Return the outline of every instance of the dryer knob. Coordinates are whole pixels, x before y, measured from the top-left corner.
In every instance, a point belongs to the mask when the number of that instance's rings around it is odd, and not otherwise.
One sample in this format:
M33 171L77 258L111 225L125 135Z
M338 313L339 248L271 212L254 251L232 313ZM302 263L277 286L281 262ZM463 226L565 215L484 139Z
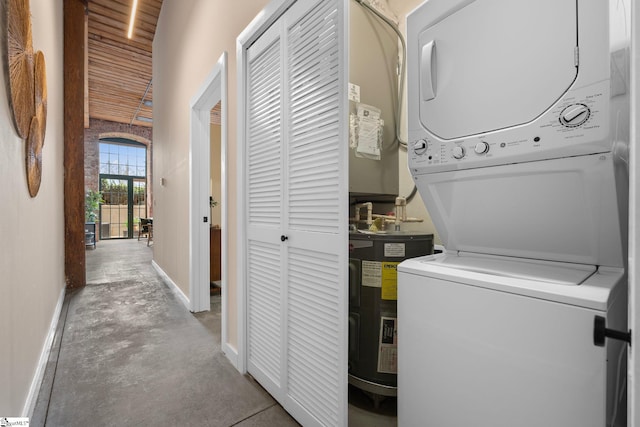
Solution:
M466 154L465 149L463 146L458 145L452 148L452 154L455 159L462 159L465 155Z
M481 141L482 142L478 142L475 147L474 150L477 154L484 154L488 152L490 147L489 148L489 144L487 142Z
M428 142L424 139L422 139L415 142L413 147L414 151L415 154L420 155L424 154L427 150L428 146Z
M588 106L584 104L572 104L561 111L560 116L560 122L563 126L568 127L576 127L581 125L587 121L590 116L590 110Z

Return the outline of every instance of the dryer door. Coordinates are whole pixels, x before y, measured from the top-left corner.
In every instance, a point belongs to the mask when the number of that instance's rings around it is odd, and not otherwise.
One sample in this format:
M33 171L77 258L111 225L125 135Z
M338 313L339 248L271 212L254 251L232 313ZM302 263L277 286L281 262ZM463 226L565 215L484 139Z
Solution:
M510 127L532 121L556 102L571 86L577 75L578 69L576 65L577 21L576 0L551 0L521 1L505 0L447 1L431 0L422 7L434 10L419 35L418 52L420 59L420 95L419 112L422 126L441 139L453 139Z

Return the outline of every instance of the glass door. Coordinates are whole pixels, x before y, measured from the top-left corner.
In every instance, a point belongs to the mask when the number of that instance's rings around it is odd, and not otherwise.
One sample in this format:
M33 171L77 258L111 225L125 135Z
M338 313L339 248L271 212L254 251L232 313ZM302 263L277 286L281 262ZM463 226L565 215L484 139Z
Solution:
M104 203L100 206L100 240L115 238L124 238L128 237L128 225L129 221L128 208L128 179L114 179L102 178L100 181L100 190L102 191Z
M141 218L147 218L146 195L146 182L144 179L132 178L106 178L102 177L100 181L100 188L102 192L104 202L101 206L100 213L100 239L129 238L137 237L140 230L139 226Z
M131 178L131 184L133 191L131 202L131 205L133 213L133 228L129 231L129 235L138 238L140 231L140 218L147 218L147 205L146 196L147 192L145 179L135 178Z

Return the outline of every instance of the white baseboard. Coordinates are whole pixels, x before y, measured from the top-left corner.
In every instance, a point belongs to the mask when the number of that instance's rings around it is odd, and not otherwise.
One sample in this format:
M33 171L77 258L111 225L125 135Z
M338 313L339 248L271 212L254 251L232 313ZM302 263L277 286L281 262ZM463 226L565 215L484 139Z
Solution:
M63 286L62 290L59 296L55 310L49 326L49 331L45 340L38 363L22 412L22 417L28 417L32 419L38 396L40 390L51 351L51 349L60 317L66 293L66 287Z
M162 269L153 259L152 261L152 265L157 272L165 283L169 288L178 298L184 305L186 309L190 311L190 307L191 305L189 300L184 293Z
M238 351L228 343L222 343L222 350L226 357L236 369L240 371L238 365Z

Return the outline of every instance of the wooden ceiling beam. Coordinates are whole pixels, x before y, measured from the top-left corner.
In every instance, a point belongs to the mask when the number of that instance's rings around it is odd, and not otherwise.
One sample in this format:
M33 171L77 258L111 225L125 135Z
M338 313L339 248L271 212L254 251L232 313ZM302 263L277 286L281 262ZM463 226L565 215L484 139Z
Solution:
M85 13L84 18L84 85L84 128L86 129L90 127L90 116L89 93L89 55L88 32L88 14Z

